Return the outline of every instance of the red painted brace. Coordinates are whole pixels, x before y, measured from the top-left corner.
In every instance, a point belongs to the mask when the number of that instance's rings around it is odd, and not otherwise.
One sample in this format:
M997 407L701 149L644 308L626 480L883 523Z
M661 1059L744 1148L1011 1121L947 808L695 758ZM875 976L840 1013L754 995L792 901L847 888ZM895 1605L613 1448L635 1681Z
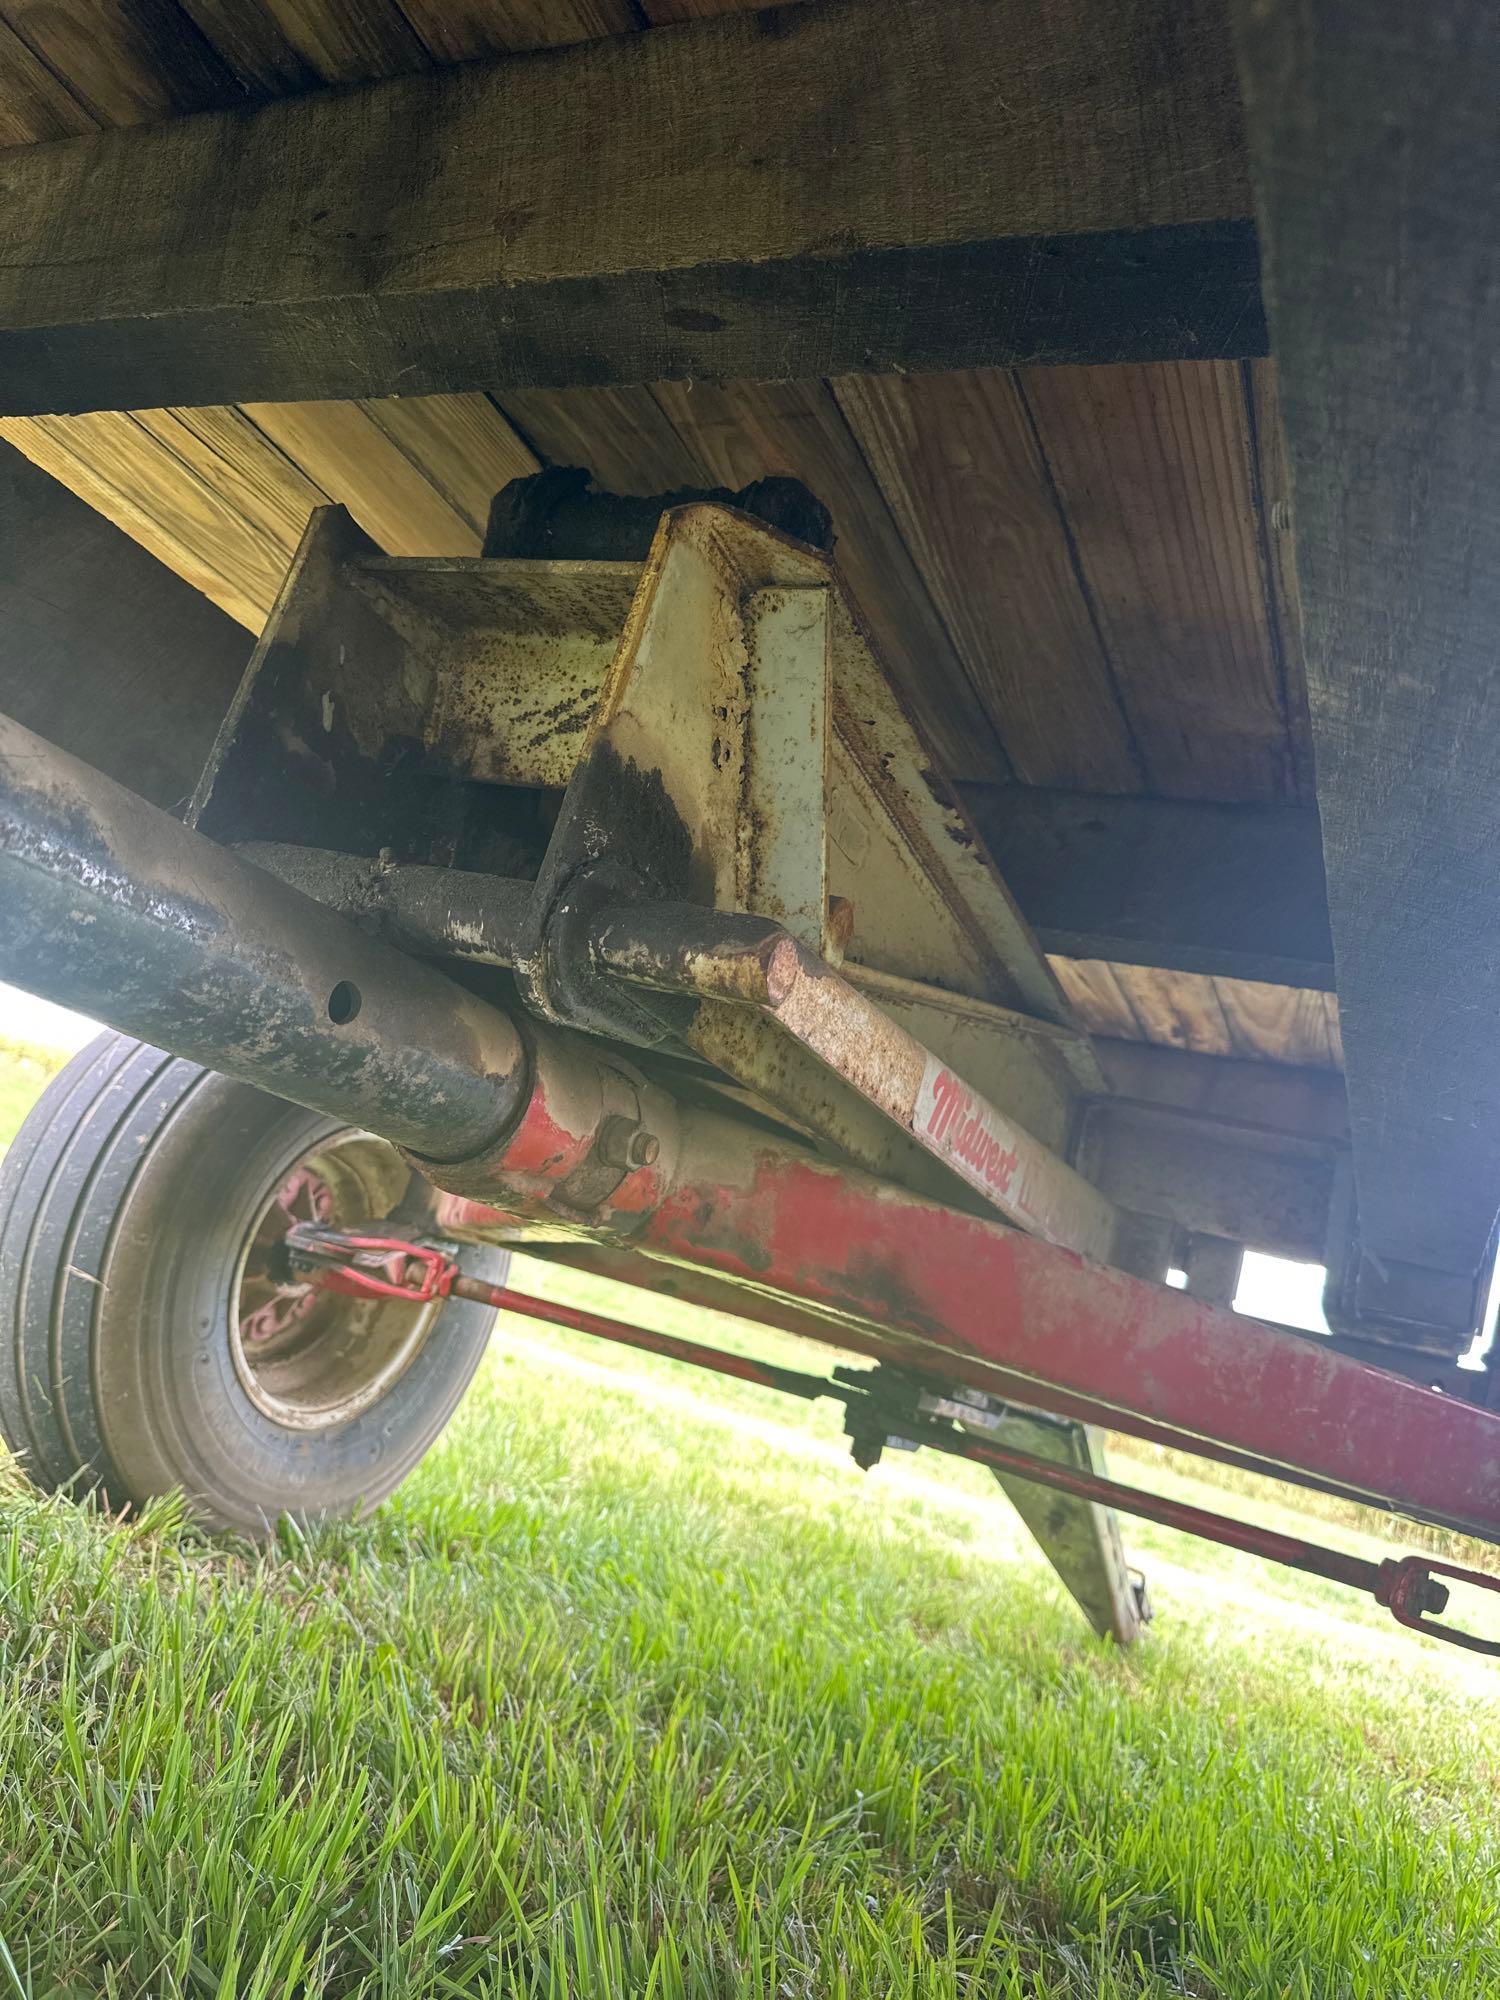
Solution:
M1500 1579L1420 1556L1391 1557L1377 1563L990 1443L942 1425L899 1419L904 1437L1005 1473L1368 1592L1403 1625L1478 1653L1500 1657L1500 1642L1434 1622L1433 1614L1446 1608L1448 1592L1436 1579L1444 1576L1500 1595ZM856 1406L866 1392L817 1376L801 1373L471 1278L438 1248L397 1238L376 1238L305 1224L295 1226L286 1240L293 1267L324 1289L360 1297L404 1297L416 1303L456 1295L808 1399L835 1395Z
M821 1338L1041 1408L1167 1441L1500 1541L1500 1416L1339 1354L1329 1344L1261 1324L821 1158L742 1121L680 1102L613 1055L576 1037L533 1031L533 1091L517 1126L486 1156L431 1170L446 1188L435 1214L442 1235L513 1241L517 1218L534 1218L745 1290L760 1318L808 1333L821 1318ZM599 1159L599 1135L623 1115L658 1142L650 1164L615 1170Z

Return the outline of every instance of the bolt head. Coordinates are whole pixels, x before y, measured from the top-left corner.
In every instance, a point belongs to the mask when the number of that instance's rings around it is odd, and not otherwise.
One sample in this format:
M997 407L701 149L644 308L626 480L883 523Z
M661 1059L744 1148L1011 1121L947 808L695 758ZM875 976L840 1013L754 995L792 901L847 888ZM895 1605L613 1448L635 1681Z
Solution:
M603 1122L596 1143L599 1156L611 1165L623 1171L632 1171L654 1163L660 1153L659 1139L637 1120L625 1114L613 1114Z

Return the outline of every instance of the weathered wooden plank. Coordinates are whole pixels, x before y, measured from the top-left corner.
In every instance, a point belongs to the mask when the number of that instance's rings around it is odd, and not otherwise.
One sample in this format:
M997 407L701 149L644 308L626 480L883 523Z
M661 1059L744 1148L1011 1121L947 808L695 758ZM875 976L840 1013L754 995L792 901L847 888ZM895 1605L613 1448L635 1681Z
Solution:
M891 0L876 32L860 0L716 19L158 126L148 139L101 134L0 157L8 252L0 273L0 410L27 412L356 396L568 382L817 375L843 370L1257 352L1263 341L1231 61L1215 0Z
M353 83L420 70L429 64L427 50L397 0L251 0L247 8L244 0L187 0L201 22L211 10L214 21L209 38L218 46L222 34L232 37L238 32L237 16L260 13L266 18L261 40L273 48L277 36L315 79L330 83Z
M550 464L588 467L601 490L646 495L693 485L708 478L703 461L645 385L613 387L509 391L500 399L503 411L534 450Z
M296 548L312 508L326 503L329 496L292 462L237 408L209 408L134 412L132 420L280 549L289 552Z
M1049 962L1081 1024L1095 1035L1148 1043L1214 1059L1237 1057L1271 1063L1322 1068L1337 1068L1340 1051L1336 1036L1329 1031L1332 996L1308 991L1109 962L1050 957Z
M323 82L339 81L337 70L326 73L312 62L304 48L299 48L280 24L271 0L178 0L186 14L234 74L249 99L299 94Z
M443 63L471 60L494 54L567 45L636 30L642 23L630 0L401 0L402 9L431 56Z
M182 805L194 786L249 654L247 635L202 596L10 447L0 445L0 710L170 811Z
M43 427L42 420L0 420L0 441L10 445L222 610L236 622L258 631L263 618L260 608L249 603L240 587L212 566L200 564L164 527L136 504L133 495L120 492L101 477L75 445L72 449Z
M450 435L464 422L453 406L462 400L443 398L436 416L438 432L428 432L421 400L392 413L374 405L338 402L282 405L248 404L245 412L264 433L321 488L344 504L363 528L391 555L477 554L482 537L483 513L474 514L478 488L487 484L491 493L512 476L535 469L535 463L497 412L481 398L472 399L486 415L474 413L459 456L444 448L443 430Z
M1493 369L1500 275L1493 249L1500 215L1500 13L1477 0L1441 0L1420 9L1387 0L1243 0L1238 15L1280 387L1295 493L1295 541L1351 1117L1358 1239L1366 1254L1352 1296L1402 1264L1462 1275L1480 1268L1500 1201L1500 1033L1493 997L1500 974L1500 819L1494 765L1500 589L1500 412Z
M836 557L868 621L878 649L951 772L1007 769L1004 753L860 450L827 385L811 383L749 384L731 383L510 392L502 404L531 445L553 463L585 465L605 490L650 493L698 484L743 485L768 473L790 473L804 481L831 509L837 534Z
M1197 972L1163 972L1147 966L1109 966L1128 997L1147 1041L1205 1056L1241 1056L1257 1062L1286 1062L1320 1070L1334 1067L1336 1056L1328 1028L1328 1009L1333 996L1254 980L1206 978Z
M997 736L863 456L827 384L790 382L777 384L657 384L653 393L710 483L739 487L769 473L789 473L803 480L830 509L837 534L836 558L879 645L884 663L954 778L992 776L1009 770Z
M537 471L539 461L488 397L469 395L373 400L359 407L390 446L401 452L482 542L493 494L510 480Z
M1132 727L1149 790L1178 796L1254 800L1295 796L1290 743L1276 655L1270 635L1255 508L1248 427L1239 369L1229 364L1185 363L1138 368L1025 370L1022 386L1078 548L1084 585Z
M8 22L0 16L0 148L80 135L97 129L99 123Z
M1329 1025L1329 1004L1334 996L1322 992L1290 988L1248 979L1216 978L1212 981L1218 1006L1228 1028L1233 1053L1254 1059L1328 1067L1337 1066Z
M652 25L661 25L745 11L762 9L765 0L639 0L645 14ZM807 4L807 0L772 0L772 5Z
M67 90L99 126L121 126L166 119L185 112L243 104L245 94L231 69L208 44L175 0L132 0L130 5L101 5L89 0L0 0L0 17L53 75L66 81Z
M1109 1089L1116 1098L1211 1123L1279 1133L1319 1143L1345 1144L1348 1137L1347 1101L1342 1081L1335 1073L1304 1067L1272 1066L1260 1061L1203 1058L1131 1041L1099 1038L1093 1046Z
M1334 969L1318 818L1313 809L1287 806L1230 806L1148 797L1111 797L1079 792L968 785L963 799L1007 885L1048 953L1265 982L1276 988L1333 988Z
M1324 1255L1334 1178L1333 1148L1207 1125L1173 1115L1124 1106L1104 1097L1090 1106L1075 1156L1081 1169L1123 1209L1168 1220L1179 1229L1276 1255L1311 1261Z
M1213 980L1190 974L1115 963L1110 967L1141 1027L1144 1039L1160 1046L1178 1048L1190 1053L1220 1057L1238 1054Z
M1066 998L1082 1026L1092 1034L1130 1041L1145 1041L1144 1031L1110 964L1102 961L1076 960L1054 955L1048 960Z
M391 554L477 553L490 494L508 479L534 469L536 461L488 399L467 396L369 404L184 409L37 419L0 419L0 433L238 620L258 632L273 602L312 507L330 499L344 504Z
M1014 375L997 370L920 377L848 376L832 386L1016 774L1028 784L1070 786L1103 791L1136 789L1143 775L1130 726L1079 576L1077 553Z
M0 435L106 517L242 625L259 632L286 568L287 550L223 499L218 490L125 414L92 413L77 418L0 419Z

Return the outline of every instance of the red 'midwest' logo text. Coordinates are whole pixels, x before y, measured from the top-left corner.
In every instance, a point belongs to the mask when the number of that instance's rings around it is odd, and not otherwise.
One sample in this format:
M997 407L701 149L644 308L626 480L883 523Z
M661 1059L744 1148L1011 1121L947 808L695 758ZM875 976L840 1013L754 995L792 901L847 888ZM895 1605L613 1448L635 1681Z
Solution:
M926 1136L962 1162L986 1185L1002 1196L1008 1193L1018 1165L1017 1150L1004 1144L987 1126L972 1094L954 1074L941 1068L931 1080L932 1107L927 1117Z

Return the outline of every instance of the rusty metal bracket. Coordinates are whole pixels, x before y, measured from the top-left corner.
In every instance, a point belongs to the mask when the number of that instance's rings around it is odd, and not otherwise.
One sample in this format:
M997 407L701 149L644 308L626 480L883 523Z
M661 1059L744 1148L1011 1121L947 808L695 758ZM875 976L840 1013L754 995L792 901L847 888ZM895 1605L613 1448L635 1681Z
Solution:
M315 515L191 808L195 824L267 870L407 951L463 961L482 992L542 1018L640 1049L688 1050L795 1128L880 1176L971 1208L993 1190L963 1148L923 1145L840 1065L767 1011L702 1004L603 975L586 949L605 910L655 902L695 905L706 921L742 913L776 923L811 955L809 964L846 965L873 1055L889 1045L930 1050L974 1095L947 1115L1003 1178L1009 1145L982 1131L991 1108L1033 1142L1025 1150L1078 1199L1055 1235L1097 1254L1108 1253L1108 1212L1060 1158L1073 1141L1081 1099L1103 1085L1088 1040L892 689L829 555L725 504L690 503L657 516L644 562L642 506L583 493L574 474L510 489L510 503L541 504L564 542L524 540L526 555L385 560L337 509ZM628 560L552 558L565 545L576 501L592 517L629 520Z

